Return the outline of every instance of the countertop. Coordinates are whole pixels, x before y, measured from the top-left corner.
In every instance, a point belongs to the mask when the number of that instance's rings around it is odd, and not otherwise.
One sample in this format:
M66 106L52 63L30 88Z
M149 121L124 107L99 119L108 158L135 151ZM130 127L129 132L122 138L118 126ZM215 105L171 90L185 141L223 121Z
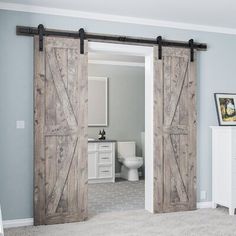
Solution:
M104 143L107 142L116 142L116 140L108 140L110 139L103 140L95 139L93 140L88 140L89 143L104 142Z

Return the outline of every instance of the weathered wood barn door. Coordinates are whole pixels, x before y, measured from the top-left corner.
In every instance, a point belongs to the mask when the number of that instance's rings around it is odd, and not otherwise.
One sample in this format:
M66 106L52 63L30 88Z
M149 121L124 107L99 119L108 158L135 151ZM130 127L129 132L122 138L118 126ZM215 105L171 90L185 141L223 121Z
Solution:
M71 38L48 37L44 37L44 50L39 52L39 38L35 35L35 76L34 93L35 99L34 103L35 115L35 143L34 210L34 225L62 223L68 222L81 221L87 218L87 59L87 43L85 40L85 45L84 54L80 54L80 40Z
M163 47L162 60L158 60L158 49L156 46L154 49L154 212L169 212L187 210L191 210L196 208L196 106L195 102L196 98L195 93L196 80L195 69L195 62L190 62L190 53L189 49Z

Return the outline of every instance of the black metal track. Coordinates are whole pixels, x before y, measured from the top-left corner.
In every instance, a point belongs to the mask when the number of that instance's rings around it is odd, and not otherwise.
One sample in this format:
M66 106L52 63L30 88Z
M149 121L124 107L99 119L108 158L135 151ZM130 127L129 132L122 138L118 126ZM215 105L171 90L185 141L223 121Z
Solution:
M105 35L89 33L85 32L84 40L85 39L86 39L90 41L103 41L129 44L133 44L152 45L158 45L158 40L156 39L140 38L136 38L123 36L109 35ZM79 38L79 31L62 31L58 30L48 29L45 28L44 32L44 36L57 36L64 37ZM39 31L38 28L34 27L16 26L16 34L19 35L26 36L30 36L39 35ZM190 48L190 46L189 42L171 41L161 39L159 42L161 42L161 46L175 47ZM203 43L198 43L194 42L191 46L192 49L202 50L206 50L207 49L207 45Z

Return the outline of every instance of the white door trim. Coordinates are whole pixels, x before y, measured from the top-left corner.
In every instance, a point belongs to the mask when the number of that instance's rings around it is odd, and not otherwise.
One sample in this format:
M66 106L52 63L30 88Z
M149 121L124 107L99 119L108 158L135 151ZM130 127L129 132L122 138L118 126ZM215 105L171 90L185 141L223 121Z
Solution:
M137 56L145 56L145 209L153 213L153 47L132 45L116 44L111 43L93 42L88 42L88 52L98 52L115 53L124 55Z

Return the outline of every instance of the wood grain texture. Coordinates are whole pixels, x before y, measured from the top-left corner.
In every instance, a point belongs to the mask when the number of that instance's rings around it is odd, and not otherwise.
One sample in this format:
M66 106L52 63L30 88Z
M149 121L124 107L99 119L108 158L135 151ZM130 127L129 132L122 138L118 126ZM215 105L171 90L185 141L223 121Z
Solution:
M162 60L155 60L157 53L157 47L154 47L154 212L171 212L176 211L191 210L196 208L196 103L195 99L196 77L196 62L190 62L190 55L189 50L178 48L163 48Z
M44 37L45 49L40 58L38 54L38 38L35 39L35 63L35 85L36 83L35 92L41 85L45 90L43 95L35 95L36 100L35 107L37 117L37 121L40 120L38 128L35 131L35 140L37 140L37 152L35 152L35 175L40 168L40 178L37 179L38 184L35 184L35 197L37 205L35 208L36 219L41 218L41 220L37 220L35 224L52 224L81 221L87 219L87 106L88 100L87 89L87 43L85 40L85 54L80 55L80 43L79 39L71 39L54 37ZM44 80L39 80L39 70ZM39 157L42 152L43 159ZM37 187L40 183L41 188ZM42 213L38 212L40 208ZM44 191L40 191L42 187Z
M39 52L39 47L38 38L39 37L35 36L34 41L34 55L35 59L34 64L35 68L34 69L34 78L35 76L34 83L34 157L35 155L34 162L34 224L36 225L45 224L45 174L44 170L45 164L45 157L44 153L45 149L44 125L45 117L45 89L44 85L45 77L45 61L44 52Z
M192 209L196 209L196 173L197 157L196 159L197 153L197 116L196 109L192 109L196 107L196 52L194 53L195 57L194 62L191 62L189 68L188 95L188 105L191 109L189 113L188 120L190 129L188 139L189 139L188 158L188 172L189 180L188 184L189 192L189 208Z
M153 83L154 89L154 95L153 108L154 118L153 122L154 140L153 144L154 146L154 163L153 167L154 175L154 183L153 190L154 194L153 199L154 211L159 212L163 212L163 183L164 179L163 172L163 134L162 130L163 124L163 115L160 110L163 106L164 97L163 84L163 61L158 59L158 48L154 47L153 51L154 59L153 57L154 65L154 79Z

